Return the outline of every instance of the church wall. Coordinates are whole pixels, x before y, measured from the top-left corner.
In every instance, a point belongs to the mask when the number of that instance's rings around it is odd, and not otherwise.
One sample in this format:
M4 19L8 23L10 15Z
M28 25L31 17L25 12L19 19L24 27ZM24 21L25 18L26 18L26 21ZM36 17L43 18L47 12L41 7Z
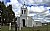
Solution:
M42 26L42 23L40 22L33 21L32 24L32 26L36 27L37 26Z
M24 4L21 8L20 19L19 23L20 21L20 27L26 26L27 27L39 26L40 26L41 23L36 22L32 19L33 18L28 16L27 15L28 12L27 7L23 7L26 5ZM24 25L23 26L23 22L26 24ZM26 18L28 17L28 19ZM23 18L23 21L22 20ZM24 19L25 19L26 20L24 20ZM39 24L36 24L37 23Z
M32 20L32 27L34 27L36 23L34 22L36 21Z
M32 27L32 20L29 16L28 19L28 27Z
M25 26L27 26L27 18L25 17L20 17L21 28L22 26L23 28L23 23L22 19L25 19Z
M25 26L28 27L38 26L42 26L42 23L38 22L37 22L33 20L32 20L29 16L27 20L27 17L20 16L22 17L18 18L18 20L17 21L19 26L23 27L23 23L22 19L25 19ZM37 24L36 25L36 23L37 23Z
M35 26L42 26L42 23L40 22L36 22Z
M17 17L17 25L20 26L20 17Z

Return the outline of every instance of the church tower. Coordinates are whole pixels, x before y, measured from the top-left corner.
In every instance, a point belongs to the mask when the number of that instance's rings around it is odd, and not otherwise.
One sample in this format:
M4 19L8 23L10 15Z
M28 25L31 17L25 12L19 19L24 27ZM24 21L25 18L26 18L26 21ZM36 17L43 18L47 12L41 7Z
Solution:
M20 19L20 25L21 27L25 27L27 24L26 25L27 21L27 8L25 4L25 2L21 8L21 12Z
M21 16L27 16L27 8L25 4L24 2L24 4L21 8Z

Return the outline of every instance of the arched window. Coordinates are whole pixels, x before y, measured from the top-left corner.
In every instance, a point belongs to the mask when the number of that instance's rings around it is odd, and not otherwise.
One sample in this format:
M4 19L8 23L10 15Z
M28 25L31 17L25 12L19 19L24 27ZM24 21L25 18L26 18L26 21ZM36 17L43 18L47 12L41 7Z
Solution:
M26 12L26 10L24 10L24 15Z
M22 9L22 13L23 15L23 11Z
M37 22L36 25L38 24Z

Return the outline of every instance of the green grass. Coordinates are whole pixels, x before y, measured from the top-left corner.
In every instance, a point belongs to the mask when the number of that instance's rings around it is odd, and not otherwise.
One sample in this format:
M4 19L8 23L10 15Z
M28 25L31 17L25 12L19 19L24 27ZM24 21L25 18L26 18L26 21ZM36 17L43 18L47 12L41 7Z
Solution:
M15 31L13 30L9 30L9 26L1 26L1 31Z
M50 26L49 24L48 28L47 30L47 26L37 27L31 27L33 28L27 27L21 29L23 30L17 30L20 31L39 31L37 30L42 31L50 31ZM1 29L1 31L9 31L9 30L8 26L2 26ZM12 31L14 31L13 29Z
M1 29L1 31L8 31L9 27L8 29L8 26L2 26Z
M24 28L23 27L21 31L33 31L33 29L28 27Z
M48 27L47 26L42 26L42 27L32 27L32 28L30 28L28 27L28 28L26 27L26 28L22 28L22 30L21 31L50 31L50 25ZM48 29L47 29L48 28Z

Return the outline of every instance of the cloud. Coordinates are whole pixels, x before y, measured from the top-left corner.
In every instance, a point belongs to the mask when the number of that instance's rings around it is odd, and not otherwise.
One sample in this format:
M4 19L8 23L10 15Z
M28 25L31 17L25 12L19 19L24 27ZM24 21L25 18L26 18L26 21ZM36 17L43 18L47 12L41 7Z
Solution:
M24 1L27 3L25 4L29 4L38 3L39 4L40 2L40 4L49 2L50 0L23 0L18 0L18 2L23 4Z
M44 7L37 7L39 6L35 7L32 6L31 9L33 12L43 12L45 10Z
M34 6L29 7L30 5L34 5L36 3L36 5L35 6L38 4L40 5L40 4L44 4L45 3L45 4L48 4L50 6L49 4L49 0L45 0L45 1L42 0L39 0L37 1L37 0L10 0L11 2L8 2L7 5L12 4L12 9L15 12L15 16L21 16L19 15L21 13L20 11L21 11L21 7L24 2L25 1L25 3L26 5L29 5L27 8L28 8L28 11L33 11L33 12L41 12L45 10L45 8L42 6L42 7L34 7ZM28 12L28 16L35 16L36 14L29 14L29 12ZM45 2L46 1L46 2Z
M12 8L14 12L19 12L22 5L18 3L18 4L15 5L14 3L12 6L14 8Z
M1 1L3 0L0 0Z
M7 5L12 4L12 7L14 7L12 8L15 13L17 9L18 10L22 5L24 3L24 1L26 2L26 4L32 4L36 2L41 2L42 4L43 0L38 0L38 1L37 0L10 0L11 2L10 3L7 3ZM32 7L31 7L31 10L32 10ZM36 10L34 9L36 11ZM47 0L48 1L48 0ZM37 8L37 7L36 7ZM30 9L29 9L30 10ZM39 9L40 10L40 9ZM38 10L37 10L38 11ZM40 11L39 12L40 12Z
M7 5L12 4L12 10L15 12L19 11L21 6L23 5L17 2L19 1L15 0L9 0L12 2L7 3Z
M22 5L24 0L11 0L11 3L13 8L12 8L14 12L19 12L20 14L20 9ZM33 7L32 5L31 9L29 6L27 7L29 12L31 10L35 12L40 12L44 11L44 7L38 8L40 7ZM26 4L31 4L35 1L33 0L26 0L24 1L28 3ZM36 0L36 1L37 1L38 0ZM43 0L41 0L41 1L42 1ZM33 2L32 3L32 1L33 1Z

